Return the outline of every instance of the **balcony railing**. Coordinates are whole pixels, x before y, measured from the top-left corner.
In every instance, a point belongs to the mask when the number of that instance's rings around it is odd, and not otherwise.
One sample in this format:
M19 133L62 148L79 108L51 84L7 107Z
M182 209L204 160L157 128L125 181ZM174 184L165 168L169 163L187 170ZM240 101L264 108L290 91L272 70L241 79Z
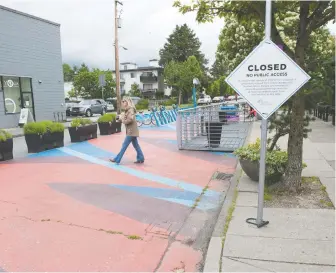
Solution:
M157 82L158 78L157 80L157 76L153 75L141 75L140 77L140 81L144 83L148 83Z
M141 89L142 93L153 93L157 92L157 89L142 89L142 91Z

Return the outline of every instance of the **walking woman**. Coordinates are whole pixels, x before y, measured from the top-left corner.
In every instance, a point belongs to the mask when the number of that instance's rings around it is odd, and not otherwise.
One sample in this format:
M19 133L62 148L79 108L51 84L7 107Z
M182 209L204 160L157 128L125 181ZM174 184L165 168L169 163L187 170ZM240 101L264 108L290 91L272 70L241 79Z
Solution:
M122 145L122 147L118 155L114 159L110 159L110 161L119 164L122 158L130 143L131 142L137 153L137 157L134 163L139 164L144 163L144 156L142 151L138 142L139 132L137 124L135 114L136 116L136 109L130 97L127 97L122 99L122 106L125 111L122 115L119 116L119 122L121 122L125 125L126 131L126 137Z

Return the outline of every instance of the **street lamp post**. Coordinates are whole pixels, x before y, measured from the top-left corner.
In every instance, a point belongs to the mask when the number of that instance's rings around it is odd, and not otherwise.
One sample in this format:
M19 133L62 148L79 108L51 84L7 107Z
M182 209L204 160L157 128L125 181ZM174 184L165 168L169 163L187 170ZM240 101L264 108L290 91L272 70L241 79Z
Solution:
M193 100L194 108L198 107L197 106L196 95L196 85L200 84L199 83L199 80L196 78L194 78L193 81L193 90L192 88L193 94Z

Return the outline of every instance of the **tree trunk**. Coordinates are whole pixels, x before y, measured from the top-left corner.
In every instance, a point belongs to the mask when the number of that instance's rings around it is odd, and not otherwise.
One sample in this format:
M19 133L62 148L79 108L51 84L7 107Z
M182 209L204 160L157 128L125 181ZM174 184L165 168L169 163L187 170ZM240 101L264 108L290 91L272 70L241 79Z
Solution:
M272 140L272 142L268 150L269 151L273 151L277 143L277 142L281 136L282 135L278 133L276 134L275 134Z
M182 91L183 90L179 90L178 103L178 105L181 105Z
M296 192L300 189L301 184L302 164L303 141L304 131L304 123L305 107L304 98L298 93L294 98L292 106L292 110L290 118L290 124L288 144L288 165L285 174L285 183L289 191ZM308 45L308 35L307 28L310 2L302 1L300 3L300 10L298 32L297 40L295 50L295 62L304 69L305 57L305 50Z
M289 191L295 192L298 191L301 185L302 162L303 142L304 116L305 111L304 100L298 94L294 99L293 103L293 107L291 115L289 136L288 143L288 165L285 174L285 183Z

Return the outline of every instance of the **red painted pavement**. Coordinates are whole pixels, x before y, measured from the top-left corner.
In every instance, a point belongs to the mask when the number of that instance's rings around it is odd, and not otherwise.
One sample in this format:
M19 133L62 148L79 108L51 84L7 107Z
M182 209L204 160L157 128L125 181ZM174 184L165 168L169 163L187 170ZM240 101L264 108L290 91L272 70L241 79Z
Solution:
M208 218L201 210L147 196L141 196L137 193L130 193L121 189L114 189L110 184L172 190L182 190L175 187L152 181L71 156L50 157L31 158L0 164L0 270L9 271L140 271L144 272L177 270L196 271L202 259L203 252L191 244L184 243L186 239L197 235L188 234L188 228L184 226L190 214L195 213L203 216L196 219L196 228L199 233ZM154 129L140 131L143 141L140 136L139 141L145 155L146 161L144 165L136 166L132 163L135 159L135 153L131 145L122 162L123 166L202 187L208 186L219 193L227 186L218 181L209 182L214 171L219 169L228 173L233 173L236 165L236 159L204 152L194 152L178 151L172 142L175 138L175 131ZM119 151L124 134L97 138L89 143L96 147L115 154ZM107 155L99 160L109 160Z

